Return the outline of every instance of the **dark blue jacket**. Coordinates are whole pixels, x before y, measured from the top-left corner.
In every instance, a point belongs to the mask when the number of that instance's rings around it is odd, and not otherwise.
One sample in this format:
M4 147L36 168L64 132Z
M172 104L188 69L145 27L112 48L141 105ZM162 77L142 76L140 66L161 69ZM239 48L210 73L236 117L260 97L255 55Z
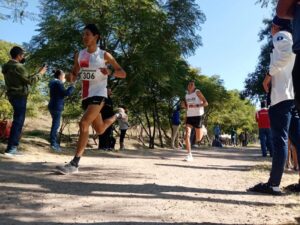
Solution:
M64 108L64 98L67 96L71 95L75 88L74 86L71 86L66 89L64 87L63 82L57 79L53 79L55 80L50 81L49 85L50 93L50 101L48 105L49 110L51 110L62 111Z

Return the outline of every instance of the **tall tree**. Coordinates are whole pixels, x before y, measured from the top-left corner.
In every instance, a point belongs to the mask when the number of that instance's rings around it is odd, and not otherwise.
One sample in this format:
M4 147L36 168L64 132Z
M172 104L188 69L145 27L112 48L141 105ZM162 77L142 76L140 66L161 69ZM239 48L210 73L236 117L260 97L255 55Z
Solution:
M272 42L271 29L272 19L263 19L264 28L259 32L259 42L265 41L261 48L261 52L259 56L259 60L254 72L249 74L245 80L245 88L242 92L242 97L247 97L253 100L259 100L266 99L267 97L263 89L262 83L267 72L268 72L270 60L270 54L272 50L273 46ZM262 4L263 7L267 6L267 4L272 4L273 9L275 8L277 1L271 0L270 1L266 0L259 0L258 2ZM272 17L273 19L274 14L272 12Z
M16 44L0 40L0 66L7 62L10 58L9 52L12 47L16 45Z
M1 66L8 61L10 57L9 54L10 49L14 46L14 44L9 42L3 41L0 40L0 117L1 119L8 118L11 116L11 110L12 110L8 101L5 97L5 91L6 93L4 78L3 74L1 72Z
M247 97L253 100L259 100L266 99L267 97L262 85L265 76L269 69L270 58L270 54L273 48L271 32L271 24L272 20L266 18L263 22L265 26L265 28L260 32L259 36L259 40L262 41L266 41L266 42L261 48L261 52L258 59L258 63L256 67L254 72L249 74L245 80L245 88L242 92L242 97Z
M11 20L15 22L21 22L21 24L23 20L27 18L33 20L37 19L36 18L36 14L26 10L26 9L28 6L28 1L22 0L0 0L0 20Z
M250 100L245 100L241 99L240 94L237 90L233 90L228 92L228 98L222 102L222 108L216 111L213 111L210 115L210 125L209 127L212 131L212 126L217 123L221 125L223 132L230 133L231 128L235 128L237 130L247 130L250 132L256 132L257 126L254 118L255 114L255 106L248 101Z
M206 18L194 0L170 1L142 0L113 0L109 1L79 0L70 1L60 0L44 0L42 5L47 6L42 8L39 34L35 36L27 46L28 49L33 49L30 63L38 65L46 61L50 66L70 70L75 52L82 48L81 39L81 32L85 23L96 23L100 29L102 38L100 44L102 48L106 49L114 55L126 71L128 75L125 81L114 80L110 81L113 87L118 86L114 91L115 96L120 96L116 101L129 106L140 118L140 122L146 124L150 148L154 148L154 140L157 127L161 138L163 125L168 119L160 112L167 108L173 97L182 95L189 72L189 68L182 56L193 54L196 48L201 45L201 38L197 33Z

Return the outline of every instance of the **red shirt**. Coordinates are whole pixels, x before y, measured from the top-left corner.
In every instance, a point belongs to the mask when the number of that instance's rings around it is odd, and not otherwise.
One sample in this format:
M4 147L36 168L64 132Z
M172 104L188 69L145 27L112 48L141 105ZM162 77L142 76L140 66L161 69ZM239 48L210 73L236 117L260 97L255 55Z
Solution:
M256 113L256 120L258 123L258 127L261 128L270 128L270 122L268 113L268 109L264 108L260 110Z

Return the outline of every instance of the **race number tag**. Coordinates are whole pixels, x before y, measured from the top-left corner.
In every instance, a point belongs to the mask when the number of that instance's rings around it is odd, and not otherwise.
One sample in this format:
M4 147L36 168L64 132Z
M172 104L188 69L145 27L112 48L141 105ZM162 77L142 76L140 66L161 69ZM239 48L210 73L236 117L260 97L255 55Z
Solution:
M91 80L95 79L96 74L96 70L82 70L81 72L81 76L82 80Z

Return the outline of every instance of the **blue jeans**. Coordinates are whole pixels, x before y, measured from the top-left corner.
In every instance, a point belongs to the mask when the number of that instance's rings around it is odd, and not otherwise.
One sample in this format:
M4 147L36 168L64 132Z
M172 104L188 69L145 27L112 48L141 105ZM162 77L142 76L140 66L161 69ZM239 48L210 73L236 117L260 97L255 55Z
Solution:
M269 183L274 186L279 186L282 178L287 157L288 149L288 138L290 137L291 140L296 147L298 152L298 161L300 158L300 119L293 100L287 100L270 107L269 114L271 125L273 140L273 145L274 149L272 163L272 167L269 180Z
M267 149L269 152L271 157L273 153L273 145L272 140L271 129L269 128L260 128L259 131L259 136L261 147L262 152L262 156L267 156Z
M27 99L27 97L9 97L8 99L10 103L13 108L13 119L11 131L10 136L9 138L6 152L7 152L13 149L16 149L19 144L19 140L21 136L22 130L24 124L26 111Z
M60 126L60 122L62 113L62 111L57 110L53 110L49 109L52 119L52 124L50 134L50 140L51 146L58 147L59 145L57 136L58 130Z

